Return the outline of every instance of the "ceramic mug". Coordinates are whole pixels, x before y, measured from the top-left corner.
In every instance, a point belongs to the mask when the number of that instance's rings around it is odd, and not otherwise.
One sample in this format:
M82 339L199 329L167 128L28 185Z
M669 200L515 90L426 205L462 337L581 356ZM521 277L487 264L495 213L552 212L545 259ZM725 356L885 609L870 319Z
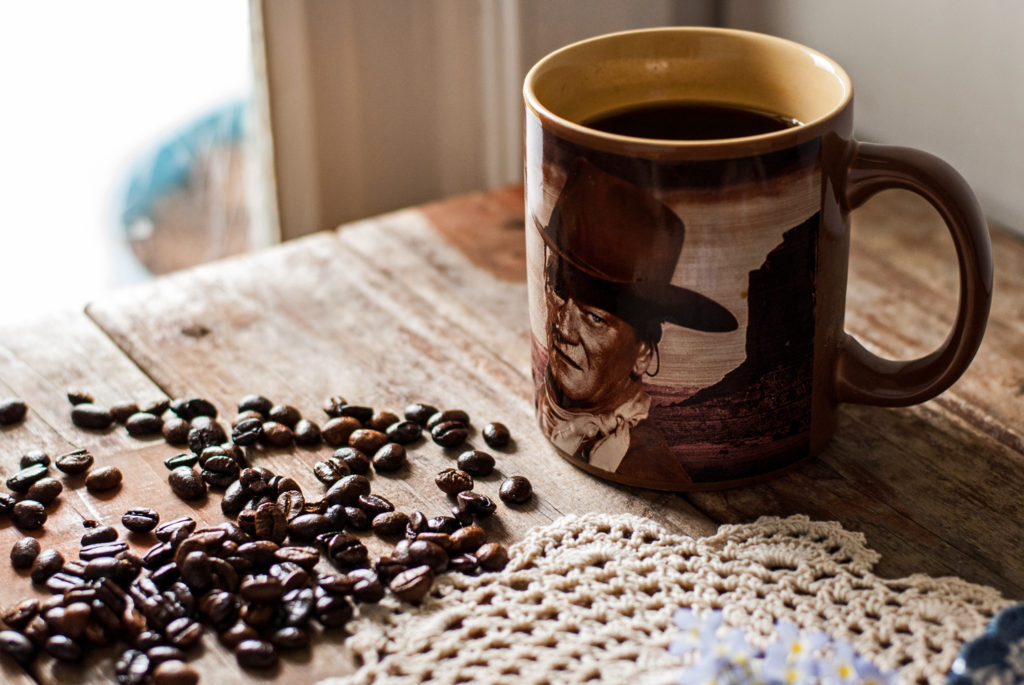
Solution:
M743 484L768 477L822 451L835 431L838 404L845 402L895 406L922 402L942 392L963 373L980 345L990 307L992 283L991 247L982 211L965 181L947 163L917 150L860 143L853 138L853 99L850 79L838 64L812 49L776 37L729 29L683 27L629 31L582 41L549 54L532 68L525 80L525 169L528 283L536 406L540 428L565 458L593 474L626 484L669 490L711 489ZM925 197L939 211L952 235L959 259L960 297L957 319L946 342L930 355L906 362L875 357L843 330L851 211L883 188L906 188ZM770 119L767 130L743 124L744 117Z

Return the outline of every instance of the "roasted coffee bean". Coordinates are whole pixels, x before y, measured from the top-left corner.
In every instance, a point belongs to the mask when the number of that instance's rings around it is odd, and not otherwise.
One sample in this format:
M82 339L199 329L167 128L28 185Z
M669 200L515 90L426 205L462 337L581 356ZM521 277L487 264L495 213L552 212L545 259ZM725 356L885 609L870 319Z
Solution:
M302 514L295 517L288 522L288 532L290 540L295 543L312 542L318 535L336 530L335 526L326 515L316 514Z
M154 570L172 561L174 557L174 547L170 541L164 541L156 544L150 547L143 556L143 563L147 569Z
M460 492L474 489L474 482L472 476L468 473L459 469L446 468L437 474L435 478L435 483L440 490L449 495L456 495Z
M416 534L427 530L427 525L428 519L421 511L415 511L409 515L409 523L407 527L407 537L415 538Z
M61 493L63 489L62 483L50 477L44 477L31 485L25 494L26 498L34 500L46 505L52 503Z
M307 419L300 419L295 425L293 429L296 444L302 446L315 446L319 444L321 440L321 431L319 426L315 423Z
M422 426L418 423L406 420L397 422L388 426L385 433L390 442L404 445L412 443L419 439L422 433Z
M321 430L321 436L324 442L333 446L346 445L351 435L357 430L361 429L362 425L358 419L350 416L341 416L331 419L325 423Z
M336 418L341 416L341 411L347 404L346 398L339 396L332 396L325 399L322 404L322 409L329 418Z
M495 460L493 456L488 453L478 450L469 450L460 454L457 459L457 463L460 468L475 477L484 477L488 475L493 471L495 464Z
M395 506L388 500L381 496L372 494L360 495L357 501L357 506L368 514L371 518L381 513L393 511Z
M505 424L498 422L490 422L483 427L482 436L486 444L492 448L499 449L507 447L511 441L511 435L509 430Z
M88 561L100 557L113 557L129 548L126 542L113 541L115 542L105 542L86 545L79 550L79 556L81 560Z
M91 403L83 403L73 406L70 413L72 422L75 426L86 429L100 430L104 430L110 427L113 422L113 418L109 410L95 405Z
M239 471L238 465L229 456L216 456L208 459L202 468L200 474L202 478L209 486L221 489L225 488L238 479Z
M324 594L316 599L314 611L317 619L325 628L341 628L352 618L354 612L353 607L349 600L345 596Z
M194 550L185 555L183 560L179 565L182 580L190 587L198 591L209 589L213 584L213 576L212 567L209 555L203 550Z
M238 643L235 649L235 655L239 665L245 668L263 669L273 667L277 662L277 653L273 645L263 640L249 639Z
M457 421L448 421L436 425L431 430L431 437L434 442L439 445L447 448L456 447L464 443L468 436L468 430L465 424Z
M259 632L240 619L232 625L218 634L218 639L224 644L232 649L236 648L238 644L246 640L254 640L259 638Z
M66 392L66 396L69 402L72 406L85 403L94 403L94 399L91 393L88 392L81 389L75 388L76 389L71 389Z
M184 446L188 444L188 438L191 428L188 421L176 416L173 416L164 421L161 429L161 433L168 444L175 446Z
M294 626L286 626L275 631L270 637L270 642L279 649L289 650L306 648L309 643L309 633L305 629Z
M266 417L271 421L275 421L288 427L293 430L301 418L301 412L296 408L290 405L284 404L278 404L271 407Z
M533 494L532 483L524 476L515 475L505 479L502 483L499 490L499 496L502 501L511 504L519 504L524 503L530 500Z
M472 554L460 554L450 558L449 563L449 570L468 575L475 575L480 571L476 557Z
M472 513L463 509L457 504L451 507L451 516L462 526L472 525L475 520Z
M212 419L216 419L218 415L216 408L210 401L202 398L176 398L170 402L169 408L180 417L188 421L192 421L198 417L208 417Z
M238 412L241 413L249 411L254 411L266 417L273 405L272 401L265 397L257 394L250 394L242 397L239 401L237 407Z
M94 459L90 453L84 449L80 449L72 452L61 455L55 458L54 463L57 469L65 473L70 475L82 473L88 470L94 464Z
M384 596L385 592L385 588L376 572L366 569L358 569L351 571L347 576L353 581L351 593L352 597L357 601L363 603L378 603Z
M169 484L173 492L180 498L184 500L194 500L199 499L205 496L207 489L207 485L200 476L194 469L182 466L172 469L168 477Z
M446 553L451 554L453 551L453 543L449 534L445 533L427 531L418 534L414 540L420 540L430 542L437 545L443 549Z
M448 555L445 549L436 543L425 540L419 539L411 541L408 545L408 561L410 566L425 564L431 567L436 573L440 573L447 569L448 561ZM402 557L398 561L405 561Z
M371 461L370 457L358 450L351 447L343 447L336 450L333 455L333 458L341 460L349 469L351 473L359 475L365 475L369 470L371 465Z
M176 545L180 540L189 535L197 528L197 522L189 516L184 516L161 524L154 530L157 539L163 542L171 542Z
M369 494L371 490L371 485L368 479L361 475L354 474L343 477L334 483L327 491L325 498L328 504L341 504L347 506L356 506L359 496Z
M150 661L151 665L155 666L168 661L185 659L185 655L184 651L174 646L157 643L146 647L146 654Z
M305 587L310 581L311 577L309 571L301 565L286 560L275 563L269 567L268 572L281 581L286 593L298 588ZM311 550L319 557L319 553L315 548L302 546L295 546L291 546L283 547L278 551L294 549Z
M85 578L89 580L97 580L111 577L116 574L118 563L115 557L98 557L87 562L84 573Z
M167 398L157 398L139 405L139 410L144 412L153 414L157 416L162 416L166 413L170 406L170 400Z
M15 526L22 530L36 530L42 527L47 519L47 514L44 506L40 503L34 500L30 500L26 499L18 502L13 506L11 518Z
M475 555L481 569L488 571L497 571L503 569L506 565L509 559L508 552L506 548L499 543L493 542L483 544L478 550Z
M159 523L159 515L157 511L151 508L145 507L137 507L128 510L121 518L122 525L131 532L142 534L151 532Z
M352 432L348 439L348 445L368 455L373 454L389 443L386 434L372 429L361 428Z
M488 497L479 493L468 491L457 494L457 499L458 507L462 510L482 518L491 515L496 509L496 504Z
M351 472L349 468L342 460L332 457L315 463L313 468L313 472L316 478L325 485L330 485Z
M242 580L239 591L240 596L247 601L265 603L273 602L281 598L285 592L281 580L266 574L253 574Z
M239 480L246 491L254 495L261 495L269 490L269 481L272 476L269 471L261 467L247 468L241 469L239 476Z
M287 476L275 475L268 480L268 484L274 497L278 497L281 493L293 490L302 490L297 482L292 478Z
M292 444L294 440L294 434L291 428L281 423L274 421L267 421L263 423L263 439L267 444L277 447L286 447Z
M384 432L391 426L399 422L401 418L396 414L386 410L377 410L364 423L365 427L371 429Z
M212 590L201 597L198 604L198 612L214 626L228 626L236 620L239 606L239 602L236 596L230 592L219 590Z
M468 427L470 424L470 419L468 413L459 409L447 409L449 410L439 411L430 416L426 424L426 428L430 430L442 423L452 421L460 423Z
M32 449L27 452L20 458L19 467L23 469L36 465L50 466L50 458L44 449Z
M14 398L0 400L0 425L12 425L23 420L27 412L27 405L21 400Z
M393 443L387 443L376 451L372 459L372 463L376 472L381 473L388 473L397 471L403 468L407 462L407 457L406 450L401 444Z
M49 592L56 595L60 595L75 588L82 582L83 578L64 572L58 572L48 578L45 582L45 586Z
M346 533L338 533L331 538L327 546L327 555L336 563L341 566L351 568L364 566L368 557L368 551L365 545L357 538Z
M64 609L62 619L58 626L58 631L63 634L74 639L80 638L84 633L91 617L91 609L88 603L81 601L71 601Z
M234 517L240 513L252 497L251 493L246 491L240 480L236 480L227 487L221 500L221 508L222 512L225 516Z
M8 488L17 493L26 493L32 484L47 476L49 471L48 466L41 464L36 464L20 470L12 476L6 482Z
M347 518L347 527L353 530L360 531L370 530L371 524L371 519L365 511L355 506L343 507Z
M86 478L85 484L87 489L92 493L107 492L119 487L123 479L123 474L117 467L111 466L105 466L91 471Z
M256 540L239 545L238 556L247 560L252 564L254 568L264 568L268 567L276 561L274 554L279 548L278 544L270 540Z
M232 427L231 438L234 443L238 445L245 446L253 445L260 441L264 437L263 418L247 418L238 422Z
M275 559L280 562L294 564L308 571L312 571L320 559L320 555L315 547L300 545L289 545L280 547L275 553Z
M136 412L128 417L124 424L128 433L135 437L154 435L162 432L163 426L163 422L161 418L152 414L141 412Z
M89 529L82 535L80 543L82 547L90 545L116 541L118 538L118 533L116 529L110 526L96 526Z
M395 576L389 584L391 591L401 600L412 603L419 603L429 592L434 582L434 572L429 565L419 565L402 572Z
M81 647L71 638L65 635L56 634L49 637L43 646L43 650L56 659L63 662L75 662L81 659L83 652Z
M201 454L205 448L219 445L227 441L227 436L222 426L213 418L208 415L199 415L190 421L190 428L187 441L189 447L194 454Z
M34 618L40 613L40 603L38 599L34 598L27 598L20 601L15 605L3 613L2 619L6 625L16 630L22 630Z
M281 508L275 503L263 503L256 510L254 525L254 533L256 538L270 540L278 544L283 543L287 535L287 520Z
M169 659L158 664L152 673L150 682L154 685L196 685L199 681L200 677L197 671L180 659Z
M355 578L347 574L322 573L318 575L316 582L317 586L324 592L328 594L345 595L351 594L355 583Z
M477 549L487 541L487 535L483 528L476 525L471 525L460 528L449 535L452 543L452 551L457 554L475 553Z
M188 649L196 645L201 637L203 632L202 625L186 616L171 621L167 626L164 632L171 645L183 649Z
M384 537L396 537L403 534L408 524L408 517L405 513L396 511L388 511L377 514L371 521L371 529L378 535Z
M451 534L461 526L460 522L452 516L439 516L430 518L426 521L425 532L433 532Z
M405 409L403 413L406 420L415 422L424 427L431 417L439 411L437 408L431 405L422 403L416 403L408 405Z
M183 453L169 457L163 461L164 466L170 470L180 467L190 468L198 463L199 456L189 452L187 453Z
M17 501L13 496L7 493L0 492L0 514L10 515L13 511L13 508Z
M343 505L337 504L327 506L324 514L331 522L335 530L341 531L348 523L348 518Z
M281 491L276 501L277 506L280 508L286 521L288 521L304 513L305 503L304 497L300 490L291 489L289 490Z
M232 427L238 426L244 421L251 419L259 420L261 423L267 419L267 414L251 410L250 410L239 413L232 423Z
M350 417L359 421L361 425L365 425L372 418L374 411L372 407L357 405L347 404L340 408L340 417Z
M130 417L135 414L141 412L137 403L130 401L116 403L110 406L109 411L114 421L119 424L126 425ZM145 412L146 414L153 415L149 412Z
M0 651L6 654L22 665L26 666L31 663L35 656L36 649L32 642L23 634L15 630L4 630L0 632Z
M263 632L276 620L276 606L271 604L263 604L250 602L241 604L239 615L241 619L255 628Z
M41 550L41 546L37 539L30 537L22 537L13 545L10 554L11 563L14 568L19 569L25 569L30 568L38 556Z

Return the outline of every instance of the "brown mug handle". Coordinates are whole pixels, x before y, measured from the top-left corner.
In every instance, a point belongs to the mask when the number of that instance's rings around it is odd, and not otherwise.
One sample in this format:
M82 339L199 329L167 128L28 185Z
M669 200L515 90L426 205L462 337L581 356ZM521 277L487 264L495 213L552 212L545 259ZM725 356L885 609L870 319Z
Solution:
M979 203L964 179L949 165L933 155L914 149L863 143L857 143L847 168L845 195L847 207L852 210L881 190L898 188L913 191L928 200L943 218L953 238L959 263L960 295L956 321L946 341L932 353L914 360L897 361L881 358L865 349L852 335L845 334L840 345L836 373L836 401L887 406L905 406L926 401L947 389L966 369L980 346L990 309L993 285L993 269L989 234Z

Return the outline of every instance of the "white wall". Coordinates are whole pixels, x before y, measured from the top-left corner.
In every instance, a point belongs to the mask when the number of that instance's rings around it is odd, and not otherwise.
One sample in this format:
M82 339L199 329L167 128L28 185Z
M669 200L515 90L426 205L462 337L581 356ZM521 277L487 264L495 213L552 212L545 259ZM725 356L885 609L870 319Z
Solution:
M723 18L726 25L774 33L814 47L836 59L850 73L855 89L855 121L861 139L922 148L943 158L963 174L979 197L989 219L1024 234L1024 3L1019 0L985 0L979 3L956 0L731 0L724 4Z

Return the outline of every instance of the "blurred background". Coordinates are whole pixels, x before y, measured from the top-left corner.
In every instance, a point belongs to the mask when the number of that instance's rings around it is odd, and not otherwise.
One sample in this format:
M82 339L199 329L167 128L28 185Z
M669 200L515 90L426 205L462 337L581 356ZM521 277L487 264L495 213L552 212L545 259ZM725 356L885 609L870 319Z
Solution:
M458 193L521 182L521 80L534 61L561 45L597 34L638 27L685 24L730 26L777 34L817 48L843 64L855 82L858 135L865 140L919 147L945 158L971 182L992 222L1024 234L1024 46L1017 34L1024 23L1024 3L1014 0L963 3L956 0L860 0L394 0L146 0L0 0L0 325L55 307L79 307L109 288L336 226L343 222Z

